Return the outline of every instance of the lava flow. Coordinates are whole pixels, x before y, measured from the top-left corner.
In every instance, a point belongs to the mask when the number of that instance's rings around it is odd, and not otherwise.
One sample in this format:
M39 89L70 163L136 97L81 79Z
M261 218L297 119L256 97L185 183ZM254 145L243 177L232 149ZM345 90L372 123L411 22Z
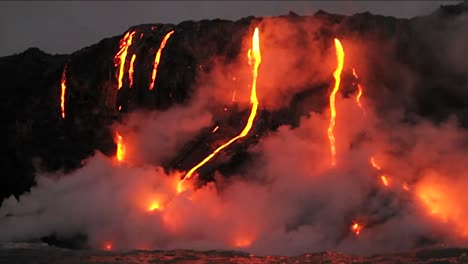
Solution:
M261 57L259 35L259 30L256 26L252 39L252 49L249 49L248 54L248 61L250 66L252 66L252 74L253 76L251 88L251 94L250 99L252 106L250 114L247 122L244 128L239 135L238 135L219 147L209 155L203 160L191 169L188 172L180 182L177 188L178 193L182 191L182 184L186 179L190 179L193 173L216 155L217 153L237 140L247 135L251 128L258 108L258 101L256 92L256 88L258 72L258 68L261 62Z
M159 64L162 51L164 48L168 40L174 32L173 30L169 32L168 32L163 39L157 52L155 57L152 74L151 78L151 82L149 88L149 90L153 90L155 82L155 80L157 75L157 71Z
M351 231L357 235L359 235L362 229L362 227L359 223L355 222L354 222L351 227Z
M116 133L116 146L117 144L116 158L118 162L122 162L124 160L126 151L125 145L124 145L122 136L117 132Z
M130 85L129 83L129 87L130 89L133 85L133 81L134 67L134 63L136 58L136 54L133 54L132 58L131 59L129 71L128 70Z
M133 41L133 38L136 33L135 31L128 31L121 40L120 43L120 48L118 52L115 56L114 58L115 66L119 67L118 78L118 90L122 89L123 81L124 67L125 65L128 49L131 45Z
M66 74L68 66L69 65L65 65L61 78L61 115L63 120L65 117L65 102L66 84Z
M365 115L366 112L363 107L361 103L360 99L363 93L363 89L358 80L358 76L355 70L355 68L352 69L353 75L355 77L357 86L358 88L358 93L356 97L356 103L358 106L362 111Z
M335 126L336 112L335 104L336 94L339 89L341 76L340 76L343 68L344 60L344 51L342 46L339 40L335 38L334 40L335 44L337 59L337 67L333 74L335 81L335 85L330 95L330 109L331 111L330 122L328 130L328 135L330 142L331 146L332 162L331 161L332 166L336 165L336 152L335 139L333 131Z

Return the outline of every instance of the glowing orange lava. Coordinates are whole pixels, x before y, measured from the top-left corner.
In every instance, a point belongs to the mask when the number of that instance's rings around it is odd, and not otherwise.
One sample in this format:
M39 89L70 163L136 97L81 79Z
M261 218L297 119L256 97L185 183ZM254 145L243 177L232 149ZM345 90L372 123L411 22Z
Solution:
M233 93L232 98L232 102L235 102L236 96L236 90L234 90Z
M239 248L243 248L248 247L252 244L252 239L244 238L239 238L234 241L234 246Z
M359 235L363 227L360 224L356 222L354 222L351 226L351 230L354 234Z
M135 31L128 31L121 40L120 43L120 49L114 58L115 66L120 68L119 69L118 76L118 89L119 91L122 87L123 83L123 77L126 59L128 49L131 45L133 41L133 38L136 33Z
M149 206L148 207L148 211L152 211L159 210L160 208L160 204L157 202L151 202Z
M130 84L129 85L130 89L132 87L133 83L134 66L134 63L136 58L136 54L133 54L132 58L131 59L129 71L128 70Z
M209 155L203 160L191 169L188 172L184 177L179 183L177 189L178 193L182 191L182 184L186 179L190 179L193 173L211 159L219 152L237 140L247 135L251 128L258 108L258 101L256 91L257 80L258 74L258 68L261 62L260 42L259 37L259 30L256 26L252 39L252 49L249 49L248 53L249 65L252 66L252 76L253 74L251 89L251 94L250 99L252 106L250 114L247 122L244 128L239 135L238 135L219 147Z
M335 85L330 95L330 109L331 111L330 122L328 130L328 136L330 141L331 147L332 160L331 162L332 166L336 165L336 150L334 133L334 129L336 116L336 109L335 104L336 94L339 90L340 82L341 77L340 76L343 68L344 60L344 51L342 46L339 40L335 38L334 40L337 58L337 67L333 74L335 81Z
M381 170L381 168L376 162L374 157L371 157L370 160L371 165L376 169L379 170Z
M410 189L407 183L403 183L402 188L407 191L411 190Z
M387 176L383 175L381 175L381 178L382 182L385 186L389 186L389 182L387 178Z
M106 242L104 246L104 249L108 251L112 250L113 248L113 246L111 242Z
M365 114L366 112L363 107L360 101L361 95L362 97L363 91L362 86L360 84L357 80L358 80L358 76L355 70L355 68L352 69L354 77L356 78L358 90L358 93L356 97L356 102L358 106L363 112Z
M116 142L117 146L116 157L117 161L121 162L124 160L125 156L126 149L124 143L123 144L123 139L121 135L117 132L116 133Z
M174 32L173 30L169 32L168 32L163 39L157 52L155 57L152 74L151 78L151 82L149 88L149 90L153 90L155 82L156 77L157 75L157 71L159 64L162 51L164 48L166 44L166 43L170 37Z
M62 73L61 80L61 114L63 120L65 117L65 102L66 84L66 74L68 65L65 65L64 69Z

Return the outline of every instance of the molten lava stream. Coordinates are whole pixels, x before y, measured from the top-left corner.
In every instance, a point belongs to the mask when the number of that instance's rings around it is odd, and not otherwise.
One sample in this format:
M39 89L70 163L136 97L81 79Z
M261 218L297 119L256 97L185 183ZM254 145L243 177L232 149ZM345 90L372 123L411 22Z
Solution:
M374 157L371 157L370 160L371 165L376 169L379 170L381 170L381 168L376 162Z
M122 87L123 83L123 77L126 59L128 49L131 45L133 41L133 37L135 36L136 32L134 31L128 31L121 40L120 43L120 48L117 54L115 55L114 60L115 66L120 68L119 69L118 76L117 75L118 81L118 89L119 91Z
M363 91L362 87L359 83L358 80L358 76L355 70L355 68L352 69L353 73L354 77L355 77L358 89L358 93L356 97L356 103L360 109L361 109L364 114L366 114L366 112L361 103L360 99L363 93Z
M125 145L124 145L122 136L117 132L116 133L116 146L117 144L116 159L119 163L120 162L124 161L125 157L126 149Z
M173 30L169 32L168 32L163 39L157 52L155 57L152 74L151 78L151 82L149 88L149 90L153 90L157 73L158 68L162 51L164 48L168 40L174 32Z
M131 57L130 67L128 72L130 84L129 83L129 88L132 88L133 84L134 67L134 63L136 58L136 54L133 54L132 59Z
M186 179L190 179L195 171L206 163L211 159L219 152L237 140L247 135L251 128L258 108L258 101L256 93L256 88L258 73L258 68L261 62L261 57L259 36L259 32L258 27L256 27L252 39L252 49L249 49L248 53L249 65L252 66L252 74L253 76L251 88L251 94L250 99L252 106L250 114L247 122L244 128L239 135L238 135L219 147L199 163L191 169L188 172L184 177L179 183L176 190L180 193L182 190L182 184Z
M69 64L65 65L61 78L61 114L63 120L65 117L65 102L66 86L66 74L68 66L68 65Z
M340 84L341 74L343 68L344 60L344 51L342 46L339 40L335 38L334 40L337 58L337 67L333 74L335 81L335 85L330 95L330 109L331 111L330 122L328 130L328 136L330 141L331 147L331 152L332 158L331 165L334 166L336 165L336 150L334 132L335 123L336 115L336 109L335 105L336 93L338 92Z

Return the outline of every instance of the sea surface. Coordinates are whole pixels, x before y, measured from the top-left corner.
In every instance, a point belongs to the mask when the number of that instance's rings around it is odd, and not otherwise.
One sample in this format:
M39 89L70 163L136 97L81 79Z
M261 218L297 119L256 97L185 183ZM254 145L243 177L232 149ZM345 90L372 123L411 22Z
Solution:
M0 263L15 263L60 264L91 263L110 264L119 263L132 263L136 264L143 263L222 263L326 263L330 264L347 263L425 263L435 264L456 263L468 263L468 249L460 248L440 248L422 249L398 254L365 256L360 256L331 252L313 253L290 257L280 256L258 256L247 253L234 251L202 251L182 250L160 251L138 251L116 252L85 250L74 250L52 247L45 244L11 243L0 244Z

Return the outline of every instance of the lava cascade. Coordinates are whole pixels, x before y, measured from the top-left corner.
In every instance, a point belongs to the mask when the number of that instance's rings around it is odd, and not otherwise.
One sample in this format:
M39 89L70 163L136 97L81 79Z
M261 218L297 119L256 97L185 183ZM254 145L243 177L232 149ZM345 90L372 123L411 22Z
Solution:
M62 73L61 80L61 103L60 101L61 109L61 116L63 120L65 117L65 103L66 87L67 89L66 82L66 76L68 65L65 65L64 69Z
M354 76L356 80L356 84L358 88L358 94L356 96L356 103L358 106L362 111L365 115L366 112L361 102L361 98L363 94L363 90L361 84L359 82L359 78L356 72L355 68L352 69L353 76Z
M241 138L246 136L249 132L252 126L257 112L258 106L258 102L256 90L257 81L258 73L258 68L261 62L260 42L259 37L259 30L256 26L252 39L252 48L248 52L248 60L249 64L252 68L252 81L251 90L250 101L252 105L250 114L246 124L244 128L241 133L224 144L220 146L214 151L199 163L192 168L188 172L181 181L178 187L179 193L182 189L182 184L186 179L190 179L196 170L201 167L215 156L219 152L237 140Z
M120 162L124 161L126 152L126 148L124 144L122 136L117 132L116 133L116 146L117 144L116 159L119 163Z
M331 110L330 121L328 131L328 136L330 141L332 158L331 165L334 166L336 165L336 149L334 131L336 115L336 109L335 105L336 95L340 87L341 73L343 69L344 59L344 51L340 41L336 37L334 40L336 52L337 60L337 67L333 74L335 80L335 84L333 89L330 95L330 112Z
M159 65L162 52L162 51L166 45L166 44L168 40L174 32L173 30L172 30L165 35L155 56L151 78L151 82L149 88L149 90L153 90L155 83L155 79L156 81L158 67Z
M133 84L134 67L135 60L136 58L136 54L133 54L131 59L129 71L128 72L130 84L129 83L129 88L132 88Z
M117 75L118 81L118 90L122 89L123 83L123 78L125 66L126 59L129 47L133 44L133 38L137 32L133 31L128 31L121 40L120 43L120 48L118 52L115 56L114 58L114 62L116 67L119 67L118 76Z

